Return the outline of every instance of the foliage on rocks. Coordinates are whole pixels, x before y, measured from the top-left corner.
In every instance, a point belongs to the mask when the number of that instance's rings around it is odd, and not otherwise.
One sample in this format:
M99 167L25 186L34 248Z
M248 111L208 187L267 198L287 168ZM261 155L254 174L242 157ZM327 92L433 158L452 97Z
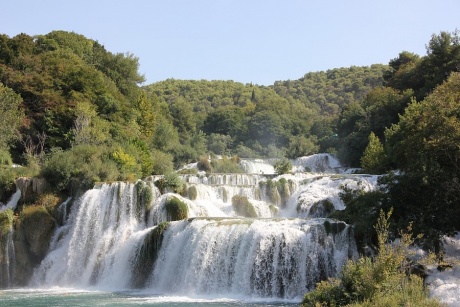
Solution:
M410 260L411 252L409 248L414 242L411 225L404 231L400 231L400 239L398 243L390 243L389 219L391 215L391 210L387 215L381 210L375 229L377 233L379 254L374 258L363 257L356 261L350 260L344 267L338 278L334 278L318 283L315 290L306 294L302 302L302 306L407 306L442 306L437 300L428 298L428 294L423 284L423 279L410 273L411 265Z
M250 202L245 196L235 195L234 197L233 195L231 202L232 202L232 206L235 211L237 214L245 217L254 218L258 217L257 213L254 207Z
M169 197L165 202L165 209L167 213L167 217L168 221L175 221L184 219L188 218L188 208L186 204L178 198L176 197Z

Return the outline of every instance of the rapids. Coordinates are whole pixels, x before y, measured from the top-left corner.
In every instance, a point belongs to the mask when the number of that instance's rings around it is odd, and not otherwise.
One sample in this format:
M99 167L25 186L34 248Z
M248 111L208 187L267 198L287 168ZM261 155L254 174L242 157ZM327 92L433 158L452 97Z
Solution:
M344 206L339 196L342 187L370 189L375 188L377 176L349 175L331 155L325 154L293 161L296 173L279 176L273 175L273 161L242 160L247 174L212 174L182 175L186 190L180 195L168 192L161 194L153 182L159 178L152 177L135 183L118 182L99 184L74 201L69 211L66 203L61 206L66 218L65 224L57 229L51 241L48 255L35 270L30 285L42 288L60 287L114 291L123 291L136 289L162 295L195 297L204 295L219 298L235 297L298 300L320 280L337 274L346 260L358 256L350 227L342 222L326 218L325 214L331 210L343 210ZM186 219L176 220L170 210L186 213Z

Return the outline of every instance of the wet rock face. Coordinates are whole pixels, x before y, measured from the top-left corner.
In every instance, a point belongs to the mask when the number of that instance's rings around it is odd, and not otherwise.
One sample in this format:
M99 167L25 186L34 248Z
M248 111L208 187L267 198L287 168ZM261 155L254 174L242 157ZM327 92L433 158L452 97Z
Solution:
M33 273L34 268L44 259L48 251L50 242L56 226L56 222L43 206L27 206L16 220L13 238L15 253L14 284L18 286L23 286L27 285Z
M38 196L47 192L51 189L50 185L45 179L39 178L33 178L21 177L16 180L16 186L21 192L21 202L25 203L29 203L34 201Z

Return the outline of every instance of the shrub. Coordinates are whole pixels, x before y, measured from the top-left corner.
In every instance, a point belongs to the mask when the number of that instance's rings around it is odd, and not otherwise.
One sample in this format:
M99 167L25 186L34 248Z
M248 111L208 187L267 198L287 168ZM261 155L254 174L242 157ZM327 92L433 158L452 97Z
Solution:
M136 212L138 217L141 216L142 209L143 210L150 210L153 199L153 193L151 187L144 182L139 180L136 184L137 196L137 204L136 208L137 212Z
M374 226L378 218L378 214L380 209L387 207L388 195L384 192L379 190L367 192L359 189L355 190L346 187L342 187L343 192L340 193L340 199L344 202L346 207L345 210L341 210L333 211L330 215L330 217L346 222L346 223L354 225L354 235L359 248L369 245L377 245L377 238L374 230Z
M15 183L16 175L17 175L14 170L8 167L1 167L0 170L0 203L6 203L11 196L15 191L16 190Z
M257 218L258 216L256 211L254 207L245 196L236 195L232 197L232 206L236 213L239 215L246 217L253 218Z
M13 222L13 210L9 209L7 209L0 212L0 237L3 238L5 237L8 232L10 232ZM1 240L0 243L2 243Z
M196 200L198 195L197 188L195 185L193 185L188 188L188 198L191 200Z
M309 216L314 217L326 217L330 216L331 213L335 211L335 209L333 203L328 199L324 199L313 204L310 209L309 214Z
M268 179L265 184L266 184L266 194L271 202L274 204L279 204L281 201L281 197L278 190L278 186L277 182L270 179Z
M56 195L47 193L48 194L43 194L39 196L36 202L36 205L42 206L46 209L48 213L56 219L57 219L57 209L60 204L62 200L57 196Z
M167 190L171 191L175 193L181 193L183 190L185 186L184 182L178 174L174 172L172 172L165 174L162 178L156 181L155 184L159 189L161 193L163 193Z
M165 208L167 212L167 217L168 221L175 221L185 219L188 217L188 208L186 204L176 197L171 197L166 200L165 204Z
M181 175L185 175L189 174L194 175L198 174L198 170L195 168L186 168L182 169L176 172Z
M292 163L287 159L281 159L275 163L274 168L277 175L280 175L289 173L292 169Z
M356 261L350 260L344 267L340 275L340 279L331 279L318 283L315 290L306 294L301 306L342 306L346 305L355 306L442 306L437 301L429 298L420 278L410 273L410 264L408 260L411 255L409 247L414 241L411 233L412 229L410 224L406 232L400 232L401 240L395 244L388 243L389 229L389 219L391 211L386 215L381 211L375 227L378 239L379 253L374 259L363 257Z
M159 151L160 150L154 150L152 156L153 154L153 174L159 175L163 175L172 172L174 169L173 158L171 154Z
M243 173L244 171L239 164L239 157L235 156L231 158L224 157L221 159L214 159L211 161L211 165L214 173Z
M47 157L40 173L54 188L55 191L62 191L77 192L72 189L87 189L92 187L96 181L110 181L124 179L121 174L114 161L109 158L109 148L91 145L78 145L67 151L64 151L58 148L54 148ZM78 182L77 186L71 185L71 182Z
M260 156L258 153L250 148L243 145L238 145L235 150L235 152L239 157L246 158L259 158Z
M200 171L204 171L207 173L211 173L212 171L212 167L207 156L201 156L198 163L197 162L197 166Z
M0 166L5 166L3 165L10 166L12 165L12 159L10 154L9 151L6 150L2 148L0 148Z

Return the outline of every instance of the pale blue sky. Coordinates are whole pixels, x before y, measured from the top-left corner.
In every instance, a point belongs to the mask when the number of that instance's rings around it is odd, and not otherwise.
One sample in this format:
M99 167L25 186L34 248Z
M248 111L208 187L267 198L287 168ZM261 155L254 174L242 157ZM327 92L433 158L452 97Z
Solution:
M460 0L388 0L384 1L356 0L301 1L249 0L150 0L80 0L76 1L56 0L9 0L0 4L0 32L12 37L22 32L31 35L46 34L54 30L73 31L98 41L112 52L131 52L140 59L140 73L144 74L147 80L146 84L170 78L183 79L232 80L244 83L252 82L261 85L271 85L277 80L298 79L308 72L343 67L369 65L377 63L385 64L404 50L426 55L425 47L432 34L460 29Z

